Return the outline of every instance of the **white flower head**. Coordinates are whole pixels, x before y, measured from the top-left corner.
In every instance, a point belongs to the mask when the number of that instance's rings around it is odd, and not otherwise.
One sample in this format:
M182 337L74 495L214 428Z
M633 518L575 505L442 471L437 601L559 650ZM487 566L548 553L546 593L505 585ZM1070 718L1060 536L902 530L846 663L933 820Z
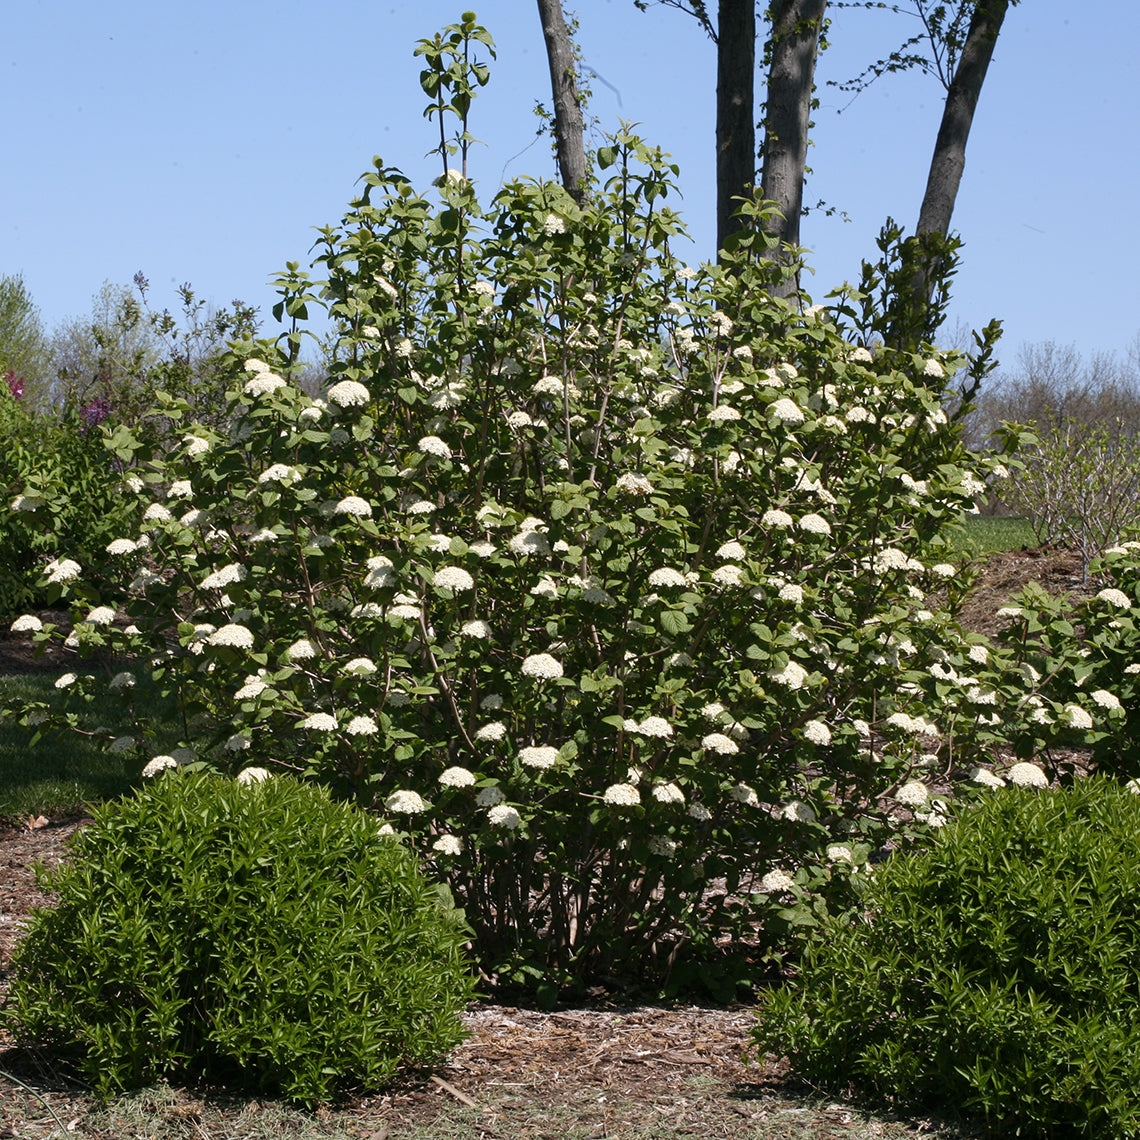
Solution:
M768 893L783 893L791 891L795 885L793 878L781 869L775 869L766 873L761 880L761 891Z
M664 804L681 804L685 802L684 793L677 784L669 782L654 785L652 789L652 795L655 800Z
M1131 607L1132 603L1131 599L1121 590L1113 588L1107 588L1097 592L1096 598L1118 608L1127 609Z
M513 807L503 803L499 803L489 809L487 815L489 823L493 826L502 827L508 830L517 829L521 823L521 818L517 810Z
M520 749L518 756L521 763L525 766L540 770L550 769L558 761L558 749L551 746L528 746Z
M437 590L455 593L468 591L474 588L475 583L472 575L460 567L454 566L444 566L435 572L434 579L434 585Z
M627 783L619 783L608 786L602 797L605 803L617 806L636 806L640 804L640 793L636 787Z
M738 744L730 737L722 733L710 733L701 739L701 748L706 751L726 755L738 754L740 750Z
M278 375L270 371L266 370L255 373L243 386L244 393L254 397L258 397L272 393L286 386L286 381Z
M435 840L432 845L432 850L441 855L454 856L461 854L464 848L462 839L452 834L444 834Z
M378 724L373 717L366 715L358 715L351 718L347 725L345 730L348 735L375 735L379 730Z
M358 496L350 495L338 501L333 508L333 514L342 515L367 518L372 516L372 507L368 501Z
M208 644L216 646L225 646L248 649L254 646L254 638L252 632L244 626L236 623L230 623L215 630L207 639Z
M10 627L10 632L40 632L43 628L42 623L40 619L34 615L26 614L15 619Z
M61 583L71 581L79 577L81 570L80 565L73 560L65 558L51 561L47 567L48 583Z
M635 726L634 732L647 737L665 739L672 737L674 728L663 718L659 716L648 716Z
M809 720L803 727L803 736L809 741L820 746L825 746L831 744L832 734L826 723L820 720Z
M350 660L341 667L342 672L348 674L369 675L377 672L377 668L374 662L370 658L364 657L358 657Z
M1049 782L1045 772L1037 765L1030 762L1020 762L1013 765L1006 774L1011 783L1021 786L1048 787Z
M527 656L524 660L521 667L522 675L532 677L538 680L550 680L563 677L564 673L561 663L551 655L546 653Z
M768 408L768 413L770 417L780 422L788 424L802 424L806 418L802 409L790 398L784 397L773 402Z
M444 770L439 777L439 783L444 786L451 787L462 787L473 786L476 782L476 776L466 768L459 766L453 766Z
M925 784L919 781L910 781L897 790L894 797L899 803L916 808L925 806L928 801L929 795Z
M1101 689L1091 692L1090 697L1097 705L1110 710L1117 710L1122 708L1121 702L1114 694L1106 690Z
M658 588L681 587L687 584L684 574L670 567L662 567L652 571L648 577L649 587Z
M263 767L252 766L244 769L238 773L236 780L238 784L245 785L249 785L264 782L270 778L270 774L268 770Z
M452 451L449 445L440 437L433 435L422 437L418 442L417 447L423 453L442 459L452 459Z
M141 774L145 778L151 778L156 776L166 770L179 767L177 762L171 755L160 755L152 758L144 767Z
M631 472L626 472L618 478L615 484L616 489L631 496L638 497L651 494L653 490L651 482L643 475Z
M832 533L830 523L820 515L815 513L810 513L801 517L798 522L799 528L809 533L828 535Z
M723 423L741 420L741 414L736 408L729 405L719 405L709 411L707 418L710 423Z
M343 380L332 386L327 393L328 400L342 408L366 405L369 401L370 395L368 388L359 382L351 380Z
M794 520L792 516L783 510L773 508L766 511L761 520L762 525L769 528L778 529L786 529L794 526Z
M335 715L323 712L315 712L304 718L300 723L301 728L314 731L335 731L337 727L337 719Z
M474 735L474 739L479 742L495 742L503 739L506 733L506 726L502 722L494 721L480 727Z
M715 556L725 561L742 561L747 557L747 553L742 544L735 540L731 540L722 544L716 551Z
M399 790L389 795L385 801L385 806L389 811L407 814L415 814L424 812L429 806L418 793L412 790Z

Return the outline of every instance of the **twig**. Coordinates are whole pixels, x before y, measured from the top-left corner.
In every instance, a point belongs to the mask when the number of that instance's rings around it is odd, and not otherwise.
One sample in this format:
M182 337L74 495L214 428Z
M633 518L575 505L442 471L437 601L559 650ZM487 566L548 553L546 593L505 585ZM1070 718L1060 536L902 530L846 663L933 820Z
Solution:
M55 1112L47 1100L39 1093L7 1071L0 1070L0 1076L4 1077L8 1079L37 1098L49 1112L61 1131L62 1135L66 1136L68 1132L67 1128Z
M429 1079L456 1099L470 1107L478 1107L475 1101L442 1078L433 1074Z

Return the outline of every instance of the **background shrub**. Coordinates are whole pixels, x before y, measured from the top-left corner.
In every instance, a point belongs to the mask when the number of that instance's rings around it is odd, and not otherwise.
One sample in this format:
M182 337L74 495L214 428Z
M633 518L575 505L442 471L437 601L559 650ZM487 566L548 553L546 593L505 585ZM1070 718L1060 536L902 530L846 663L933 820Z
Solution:
M376 821L355 807L334 803L323 789L284 777L248 783L177 771L164 774L130 798L102 806L76 839L74 859L46 878L59 895L59 907L38 912L14 959L6 1017L23 1044L50 1045L74 1053L82 1073L103 1096L182 1069L268 1090L308 1103L326 1100L344 1086L376 1087L390 1078L400 1064L428 1064L440 1058L464 1036L457 1015L473 989L461 947L467 935L437 888L423 878L399 840L378 834Z
M813 939L792 986L772 994L754 1035L758 1048L789 1056L799 1074L836 1088L852 1083L867 1096L978 1114L1002 1134L1128 1137L1140 1134L1140 1114L1134 1094L1140 1075L1140 848L1140 798L1106 778L1092 777L1072 789L996 788L981 805L965 809L921 853L893 856L867 882L864 919L855 923L831 921Z

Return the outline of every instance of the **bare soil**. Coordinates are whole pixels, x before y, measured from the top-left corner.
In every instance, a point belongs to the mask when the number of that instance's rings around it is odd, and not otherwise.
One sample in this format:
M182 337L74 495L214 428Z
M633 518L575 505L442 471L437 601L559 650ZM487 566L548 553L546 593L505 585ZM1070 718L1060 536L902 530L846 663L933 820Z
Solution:
M0 1140L70 1134L108 1140L130 1137L195 1137L201 1140L270 1136L444 1140L449 1137L497 1138L712 1137L809 1137L819 1140L861 1137L970 1136L941 1121L868 1117L850 1104L835 1103L796 1082L775 1058L745 1058L756 1013L751 1007L682 1004L626 1006L602 1000L592 1006L545 1012L486 1002L474 1003L464 1017L470 1036L436 1072L409 1075L386 1093L312 1115L206 1088L160 1088L105 1108L98 1105L49 1057L18 1050L0 1026ZM68 842L85 820L39 821L0 832L0 998L6 991L12 952L33 908L52 905L36 885L35 864L54 865L67 856ZM1055 594L1078 596L1089 589L1081 580L1079 559L1064 550L1017 550L990 556L961 618L966 627L990 634L996 629L994 615L1027 581L1037 581ZM67 661L35 659L28 638L0 634L0 673L64 668Z

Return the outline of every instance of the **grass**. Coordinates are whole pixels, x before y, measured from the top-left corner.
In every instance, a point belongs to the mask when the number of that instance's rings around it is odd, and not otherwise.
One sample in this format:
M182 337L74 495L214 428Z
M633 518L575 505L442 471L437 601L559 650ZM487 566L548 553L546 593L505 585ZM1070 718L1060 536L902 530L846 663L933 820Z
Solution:
M137 755L109 753L101 743L81 732L46 732L36 737L14 720L0 719L0 822L26 821L29 816L44 815L56 821L82 813L87 804L105 801L127 793L138 782L140 765ZM50 702L56 677L49 672L0 677L0 709L12 700ZM89 731L101 725L115 722L115 709L95 703L84 715L81 727ZM169 715L159 708L151 724L159 742L169 738L173 745L174 725ZM157 744L159 752L167 745Z
M951 534L954 544L954 553L959 557L976 557L991 553L1024 548L1033 548L1039 545L1028 519L1020 517L981 515L965 515Z

